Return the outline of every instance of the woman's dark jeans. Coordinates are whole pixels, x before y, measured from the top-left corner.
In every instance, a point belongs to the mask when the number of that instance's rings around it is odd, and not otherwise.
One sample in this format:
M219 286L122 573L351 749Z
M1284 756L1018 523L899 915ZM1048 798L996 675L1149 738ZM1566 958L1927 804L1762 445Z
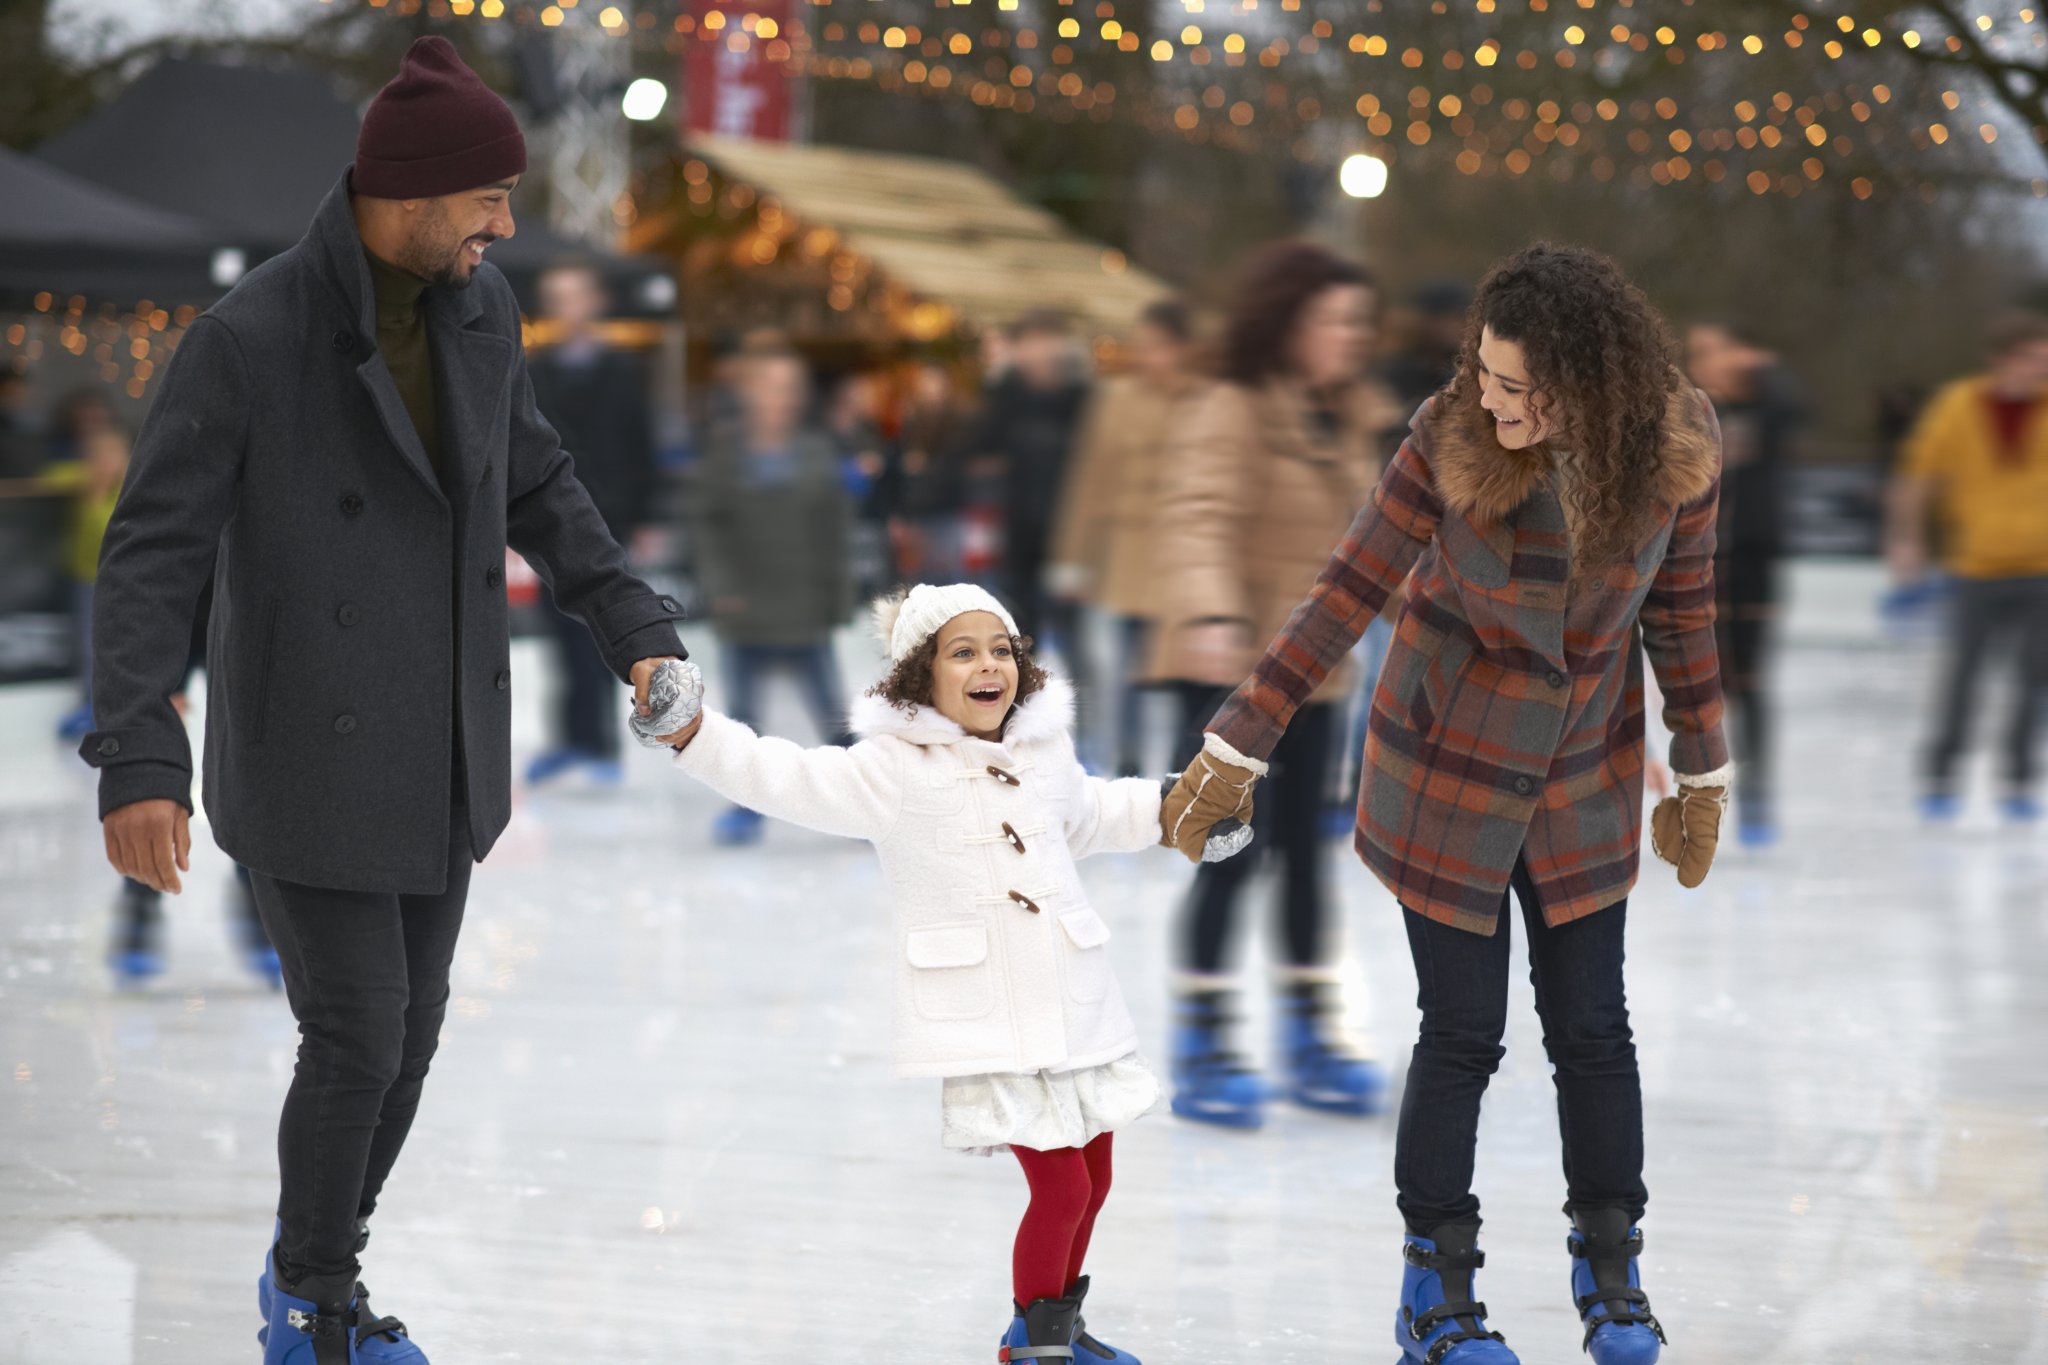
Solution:
M1626 901L1558 927L1546 927L1527 869L1518 860L1511 883L1529 936L1530 973L1557 1092L1565 1178L1570 1208L1626 1210L1631 1222L1641 1219L1646 1202L1641 1088L1623 986ZM1439 1224L1477 1218L1480 1204L1471 1191L1481 1098L1504 1053L1513 919L1504 893L1497 932L1489 937L1446 926L1404 909L1423 1019L1409 1070L1398 1124L1395 1164L1399 1208L1411 1230L1423 1236Z

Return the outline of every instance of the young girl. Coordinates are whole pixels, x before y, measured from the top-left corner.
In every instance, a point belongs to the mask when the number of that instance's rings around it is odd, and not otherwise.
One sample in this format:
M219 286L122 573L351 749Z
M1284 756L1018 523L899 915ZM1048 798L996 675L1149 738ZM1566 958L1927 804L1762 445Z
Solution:
M1160 1084L1136 1054L1137 1036L1107 959L1108 927L1087 900L1075 860L1103 851L1135 851L1161 842L1161 785L1146 778L1106 781L1086 776L1073 752L1073 690L1036 666L1009 610L978 586L920 587L876 604L875 616L893 671L855 705L851 721L863 740L850 748L803 749L711 712L677 751L676 766L741 806L825 832L875 844L895 899L897 1075L943 1078L942 1142L953 1150L989 1153L1008 1147L1023 1168L1031 1198L1013 1249L1015 1316L1002 1340L1001 1360L1049 1365L1136 1365L1136 1359L1088 1336L1079 1316L1088 1281L1081 1272L1093 1225L1110 1187L1112 1133L1155 1107Z
M1406 579L1409 590L1373 702L1355 842L1359 854L1402 903L1423 1017L1398 1120L1394 1177L1408 1233L1396 1338L1409 1365L1513 1365L1473 1291L1480 1217L1472 1182L1481 1096L1502 1055L1510 970L1509 888L1520 903L1545 1043L1555 1074L1568 1201L1572 1293L1594 1365L1651 1365L1664 1339L1636 1270L1644 1205L1642 1092L1623 990L1625 902L1636 876L1645 758L1643 653L1661 681L1678 792L1653 811L1653 845L1690 888L1707 875L1730 780L1713 630L1713 555L1720 460L1714 413L1676 368L1672 337L1642 294L1603 256L1539 244L1498 263L1478 289L1455 379L1416 414L1411 434L1305 601L1208 728L1209 753L1223 761L1272 753L1289 721Z

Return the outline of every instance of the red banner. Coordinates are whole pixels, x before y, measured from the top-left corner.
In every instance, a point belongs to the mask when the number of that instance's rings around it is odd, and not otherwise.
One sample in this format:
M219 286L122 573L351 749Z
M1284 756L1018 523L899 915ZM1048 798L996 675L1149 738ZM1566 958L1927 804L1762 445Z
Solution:
M797 134L788 35L796 0L689 0L696 28L682 55L684 99L680 102L685 131L788 142Z

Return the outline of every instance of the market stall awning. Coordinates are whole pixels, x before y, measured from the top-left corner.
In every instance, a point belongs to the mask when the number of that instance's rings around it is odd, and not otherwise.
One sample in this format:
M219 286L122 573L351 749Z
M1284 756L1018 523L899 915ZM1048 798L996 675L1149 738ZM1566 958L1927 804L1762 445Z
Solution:
M189 297L207 293L209 260L216 240L201 222L129 198L5 148L0 148L0 293L14 299L45 291L61 295L80 293L101 297Z
M1036 308L1054 308L1098 329L1124 332L1147 304L1173 292L1165 282L1129 265L1120 253L1076 235L1052 214L1022 200L995 178L964 163L827 146L788 144L697 134L689 148L728 177L772 197L795 219L836 231L847 249L866 258L904 289L948 305L976 325L1000 325Z

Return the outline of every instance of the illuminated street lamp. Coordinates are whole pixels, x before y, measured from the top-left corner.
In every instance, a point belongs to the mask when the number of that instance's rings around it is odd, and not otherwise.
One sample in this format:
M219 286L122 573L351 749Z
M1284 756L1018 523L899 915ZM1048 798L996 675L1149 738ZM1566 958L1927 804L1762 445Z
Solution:
M621 103L621 110L625 118L635 121L646 122L656 119L664 108L668 97L668 88L661 81L649 78L641 78L632 81L625 91Z
M1354 199L1371 199L1379 197L1385 190L1388 180L1388 165L1382 158L1366 153L1356 153L1346 158L1340 166L1339 183L1343 193Z

